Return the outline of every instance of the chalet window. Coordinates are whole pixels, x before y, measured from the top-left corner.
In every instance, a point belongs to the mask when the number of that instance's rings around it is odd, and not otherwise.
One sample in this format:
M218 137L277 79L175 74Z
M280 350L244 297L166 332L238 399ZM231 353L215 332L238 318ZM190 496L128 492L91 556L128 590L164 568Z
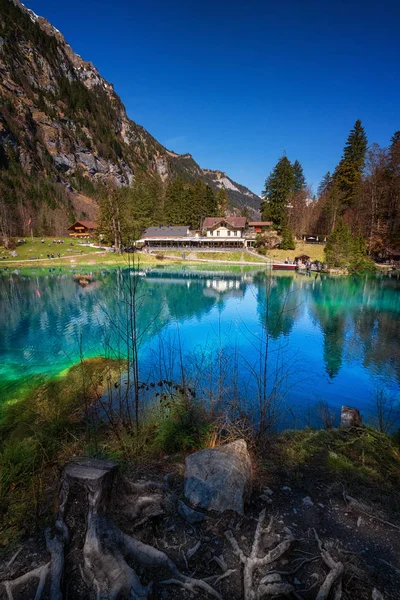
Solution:
M220 232L219 229L217 232L217 236L220 236Z
M231 232L229 229L227 233L229 237L230 235L231 237Z

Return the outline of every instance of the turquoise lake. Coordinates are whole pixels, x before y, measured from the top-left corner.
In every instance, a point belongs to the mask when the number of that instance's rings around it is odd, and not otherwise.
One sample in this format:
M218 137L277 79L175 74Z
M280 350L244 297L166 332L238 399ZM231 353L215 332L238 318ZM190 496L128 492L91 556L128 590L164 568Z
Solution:
M0 399L13 400L21 387L35 378L54 375L85 357L103 355L122 356L126 353L123 330L126 324L125 288L134 280L138 282L137 302L141 377L148 382L159 377L180 378L182 365L189 379L205 390L219 386L228 399L233 393L256 412L257 388L264 356L267 352L268 388L275 391L279 372L279 391L292 415L301 414L314 418L314 406L323 399L337 412L342 404L357 406L365 415L370 411L377 389L384 389L393 399L400 398L400 280L386 276L331 277L326 275L276 274L238 268L214 272L190 268L164 268L144 270L137 276L126 270L95 273L95 282L82 288L70 274L45 273L35 276L4 274L0 277L1 295L0 330Z

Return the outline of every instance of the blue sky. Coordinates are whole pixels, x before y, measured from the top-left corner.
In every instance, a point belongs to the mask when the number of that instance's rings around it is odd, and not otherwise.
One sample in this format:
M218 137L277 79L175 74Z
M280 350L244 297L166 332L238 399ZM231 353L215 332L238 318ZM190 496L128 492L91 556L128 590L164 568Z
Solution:
M190 152L202 167L224 170L235 180L259 194L266 177L284 150L290 160L300 159L309 183L316 187L326 171L333 170L341 155L348 133L357 118L362 119L369 141L387 145L394 132L400 128L400 2L396 0L337 0L329 3L324 0L288 0L284 2L265 0L117 0L70 0L66 3L49 0L26 0L26 5L38 14L46 17L62 32L75 51L95 65L103 76L114 85L130 116L170 149L180 153Z

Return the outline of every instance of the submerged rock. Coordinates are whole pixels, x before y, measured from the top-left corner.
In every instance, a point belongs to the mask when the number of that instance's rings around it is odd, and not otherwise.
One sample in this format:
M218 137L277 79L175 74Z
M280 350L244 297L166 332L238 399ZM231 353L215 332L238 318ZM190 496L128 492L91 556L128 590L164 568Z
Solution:
M202 450L187 457L185 468L184 493L189 502L195 507L222 512L226 510L233 510L243 515L244 504L250 492L252 477L252 470L250 458L245 440L238 440L229 444L213 449Z

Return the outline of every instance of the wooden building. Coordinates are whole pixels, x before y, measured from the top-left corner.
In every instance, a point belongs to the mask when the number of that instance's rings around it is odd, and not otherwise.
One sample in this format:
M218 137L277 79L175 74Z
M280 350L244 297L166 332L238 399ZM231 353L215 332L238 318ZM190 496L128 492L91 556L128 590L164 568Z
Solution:
M258 234L260 234L265 231L269 230L273 224L272 221L251 221L248 223L248 227L251 233L252 232Z
M96 229L95 223L92 221L78 221L69 227L68 226L69 235L76 238L79 237L87 237L92 236Z

